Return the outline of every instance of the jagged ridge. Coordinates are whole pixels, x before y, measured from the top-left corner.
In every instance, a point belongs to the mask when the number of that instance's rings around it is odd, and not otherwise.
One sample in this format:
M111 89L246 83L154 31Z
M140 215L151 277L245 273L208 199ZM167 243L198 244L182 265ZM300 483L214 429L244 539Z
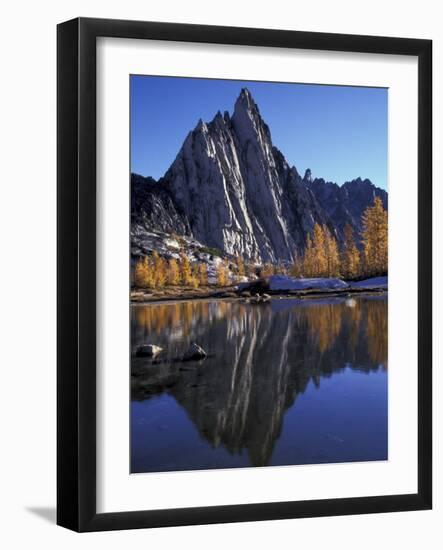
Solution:
M248 90L243 88L236 102L233 114L218 112L211 122L206 123L201 120L186 138L176 158L164 176L157 182L132 175L132 221L135 226L182 235L188 235L206 246L218 248L228 254L241 256L256 261L292 261L304 248L307 234L311 232L316 222L327 225L340 241L344 225L349 222L358 232L362 212L373 200L374 195L381 196L387 206L387 193L366 180L358 179L340 186L320 179L312 179L309 170L302 179L295 167L290 167L283 155L272 143L271 134Z

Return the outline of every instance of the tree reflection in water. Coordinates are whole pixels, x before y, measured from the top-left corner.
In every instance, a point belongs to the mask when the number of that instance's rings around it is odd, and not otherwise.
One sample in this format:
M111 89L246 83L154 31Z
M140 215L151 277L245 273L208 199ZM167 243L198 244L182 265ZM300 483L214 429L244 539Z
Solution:
M271 304L258 306L240 302L208 301L183 302L132 307L131 327L133 351L140 343L155 343L166 350L155 360L132 357L132 400L145 400L165 392L172 396L187 413L203 439L216 449L221 445L233 455L247 450L251 466L263 466L268 464L281 431L285 412L306 389L311 380L319 388L322 379L348 368L364 372L387 369L387 297L360 297L355 299L338 299L301 301L290 299L273 300ZM182 363L179 359L191 341L195 341L209 353L203 362Z

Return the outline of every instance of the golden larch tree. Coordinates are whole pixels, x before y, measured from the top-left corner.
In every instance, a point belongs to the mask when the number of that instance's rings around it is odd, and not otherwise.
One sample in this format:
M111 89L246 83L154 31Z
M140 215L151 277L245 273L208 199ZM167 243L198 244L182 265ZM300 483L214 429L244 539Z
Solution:
M228 269L225 262L221 261L217 266L216 272L217 284L218 286L223 287L227 286L229 281L229 276Z
M298 255L300 254L296 253L295 252L294 257L294 258L292 263L286 271L287 272L293 277L299 278L303 276L303 258Z
M198 288L200 283L199 274L199 267L198 263L194 263L191 267L191 279L190 283L193 288Z
M170 259L168 264L167 281L169 285L173 285L174 286L179 284L180 282L180 269L178 263L176 259Z
M191 266L189 260L189 259L184 253L181 257L181 283L186 286L191 284L192 282L192 275Z
M347 279L351 279L359 275L360 267L360 254L355 242L353 228L347 223L344 228L344 241L341 256L341 267L340 269L343 276Z
M161 257L160 257L157 251L153 251L152 255L153 267L153 275L155 282L156 287L162 288L165 285L167 278L166 261Z
M134 285L141 288L144 287L144 283L145 277L143 259L138 259L135 265L134 272Z
M313 271L313 276L318 277L322 277L327 276L328 265L327 262L326 239L325 233L323 228L320 224L316 223L314 226L312 243L314 248Z
M306 245L303 258L302 267L303 277L314 277L315 261L315 252L312 239L309 233L306 239Z
M241 277L245 275L245 268L243 259L239 254L236 259L237 274L240 278Z
M135 268L134 275L134 279L135 285L141 288L155 288L155 279L153 275L153 270L149 260L147 256L137 261Z
M275 269L273 264L269 262L264 264L263 265L260 273L262 277L268 277L275 274Z
M340 277L340 257L338 244L335 238L326 226L323 226L323 231L325 247L325 253L327 269L326 270L326 277Z
M200 263L198 267L198 274L199 284L202 286L207 286L208 284L207 267L205 263Z
M366 209L362 217L362 232L363 256L365 275L376 275L386 273L388 268L388 218L387 211L384 209L382 201L379 197L375 197L373 206Z

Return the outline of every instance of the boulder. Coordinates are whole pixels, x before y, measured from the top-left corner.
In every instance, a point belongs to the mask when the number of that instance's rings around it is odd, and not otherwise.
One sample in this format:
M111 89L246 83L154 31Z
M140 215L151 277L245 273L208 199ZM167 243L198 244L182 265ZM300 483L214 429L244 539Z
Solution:
M187 350L184 355L183 358L184 361L196 360L200 360L205 358L207 354L206 353L198 344L194 343L192 343Z
M160 353L164 349L160 347L152 344L147 344L149 345L142 345L137 348L136 352L136 356L139 357L153 357Z
M260 294L257 293L249 299L249 303L254 304L263 304L267 303L271 301L271 296L268 294L264 293L260 295Z
M258 304L262 302L261 296L257 293L255 295L251 297L250 302L252 304Z
M238 295L234 292L230 291L227 291L222 294L222 297L229 298L237 298Z

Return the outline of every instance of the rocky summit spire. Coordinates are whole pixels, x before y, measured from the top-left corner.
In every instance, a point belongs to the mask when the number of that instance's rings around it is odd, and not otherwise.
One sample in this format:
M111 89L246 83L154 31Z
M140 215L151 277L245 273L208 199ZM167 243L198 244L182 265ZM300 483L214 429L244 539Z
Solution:
M295 169L291 169L281 153L273 146L269 129L263 120L249 90L243 88L238 96L232 117L218 112L210 123L201 123L189 134L174 162L163 178L163 182L171 192L175 202L189 223L194 238L208 246L221 249L230 254L252 259L276 262L280 260L291 261L304 246L306 233L311 231L315 221L325 222L321 212L312 195L303 185L301 178Z
M247 110L259 114L259 110L258 107L254 101L251 92L246 88L242 88L240 93L236 101L234 109L234 113L238 110Z
M239 255L250 260L270 262L291 261L303 251L307 235L312 232L315 222L338 230L339 237L344 223L351 223L357 232L361 213L372 201L373 191L360 180L331 190L331 184L320 185L320 180L313 180L309 168L302 179L294 167L290 167L282 153L273 145L269 128L260 115L259 109L248 89L243 87L236 101L233 114L217 112L211 122L200 121L186 138L175 160L155 189L159 189L157 202L152 202L152 212L141 213L142 223L154 230L155 209L169 215L172 224L179 216L181 224L174 233L183 234L183 230L204 245L222 250L230 255ZM364 187L368 187L368 192L362 193ZM166 196L161 195L160 190L165 190ZM160 202L165 207L159 210ZM353 200L347 200L352 194Z
M271 145L271 135L268 127L261 117L259 109L250 92L247 88L242 88L241 92L236 101L232 118L232 123L239 140L244 143L257 139L263 145Z
M312 182L312 176L311 169L309 168L307 168L305 172L305 174L303 180L306 182Z

